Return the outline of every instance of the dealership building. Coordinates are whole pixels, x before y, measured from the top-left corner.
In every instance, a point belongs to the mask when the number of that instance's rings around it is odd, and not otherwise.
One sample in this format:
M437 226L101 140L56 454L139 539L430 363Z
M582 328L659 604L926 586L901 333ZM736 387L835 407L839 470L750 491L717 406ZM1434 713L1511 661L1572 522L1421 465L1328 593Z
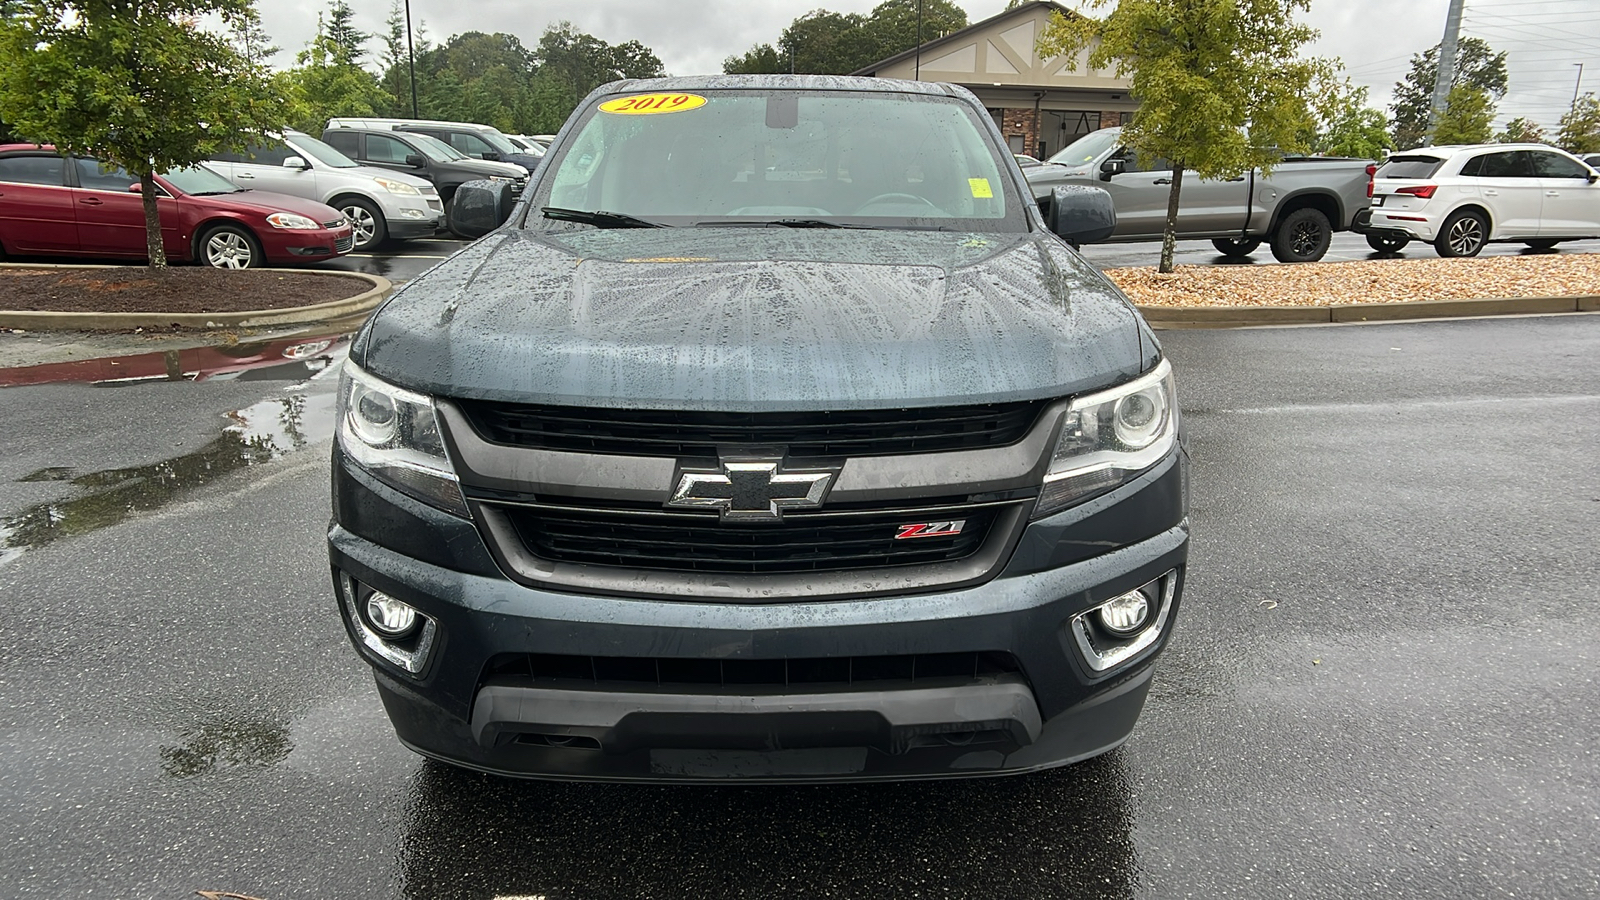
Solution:
M970 90L983 102L1014 152L1046 158L1081 136L1097 129L1126 123L1138 105L1128 94L1129 80L1115 77L1114 71L1087 69L1087 48L1075 58L1059 56L1041 60L1034 47L1052 14L1076 15L1056 2L1029 2L851 73L874 77L956 83Z

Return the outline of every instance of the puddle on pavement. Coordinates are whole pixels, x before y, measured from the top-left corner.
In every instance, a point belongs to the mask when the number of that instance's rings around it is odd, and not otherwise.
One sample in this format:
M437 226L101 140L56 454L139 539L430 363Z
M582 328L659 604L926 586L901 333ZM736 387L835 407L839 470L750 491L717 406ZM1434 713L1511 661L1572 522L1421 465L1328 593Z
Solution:
M353 328L311 336L302 334L271 340L178 349L0 369L0 388L60 383L86 383L104 387L152 382L229 380L248 381L301 381L311 377L345 354Z
M183 731L181 743L160 748L162 772L172 778L186 779L221 771L245 768L266 768L277 764L287 758L292 748L287 725L267 722L227 721L202 723Z
M152 464L79 473L66 467L45 467L18 480L25 482L66 482L86 491L77 496L39 504L0 520L0 565L11 560L25 550L40 548L61 539L92 532L161 508L195 490L243 469L252 468L332 437L337 375L348 344L340 344L321 357L317 372L283 396L270 398L226 415L231 421L217 437L195 451Z

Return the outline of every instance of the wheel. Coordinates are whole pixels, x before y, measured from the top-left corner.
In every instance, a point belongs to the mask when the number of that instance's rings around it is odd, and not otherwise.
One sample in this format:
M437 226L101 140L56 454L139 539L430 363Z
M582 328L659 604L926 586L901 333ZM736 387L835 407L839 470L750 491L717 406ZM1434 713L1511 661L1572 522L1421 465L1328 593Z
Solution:
M199 259L203 264L216 268L241 269L261 267L264 263L263 254L253 236L241 227L223 224L214 226L204 233L199 242Z
M1411 240L1411 236L1392 232L1374 232L1366 235L1366 241L1373 250L1383 253L1395 253L1407 246Z
M386 222L381 212L371 201L357 197L346 197L339 200L334 206L352 223L353 233L353 250L362 251L374 248L382 244L387 238Z
M1538 239L1523 242L1530 248L1537 251L1546 251L1554 248L1560 241L1556 239Z
M1219 238L1212 240L1213 245L1219 253L1229 257L1240 258L1248 255L1259 247L1261 240L1257 238Z
M1449 216L1445 221L1434 244L1437 252L1441 257L1450 258L1475 257L1480 252L1486 242L1489 231L1488 223L1482 214L1472 210L1461 210Z
M1321 259L1327 251L1331 241L1332 229L1328 219L1321 211L1309 206L1289 212L1281 221L1271 240L1271 249L1274 256L1279 262L1312 262Z

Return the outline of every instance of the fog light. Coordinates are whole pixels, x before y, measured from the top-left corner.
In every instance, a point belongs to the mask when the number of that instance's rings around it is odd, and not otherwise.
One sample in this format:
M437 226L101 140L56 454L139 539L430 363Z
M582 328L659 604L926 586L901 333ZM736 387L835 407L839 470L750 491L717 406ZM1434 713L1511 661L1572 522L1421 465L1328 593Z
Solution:
M1136 590L1117 597L1097 608L1100 624L1111 634L1118 637L1128 637L1140 631L1148 621L1150 610L1150 602L1143 592Z
M403 208L400 212L401 217L411 219L422 219L426 217L428 213L422 209L410 208Z
M403 638L414 629L418 620L418 613L414 608L384 593L375 591L368 596L365 605L366 616L373 629L385 638L394 639Z

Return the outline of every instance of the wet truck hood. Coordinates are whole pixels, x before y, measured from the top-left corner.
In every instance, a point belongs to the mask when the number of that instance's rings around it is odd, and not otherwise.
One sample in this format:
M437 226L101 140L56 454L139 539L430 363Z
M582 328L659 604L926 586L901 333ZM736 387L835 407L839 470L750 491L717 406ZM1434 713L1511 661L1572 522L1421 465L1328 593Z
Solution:
M1127 380L1142 370L1140 331L1134 309L1104 277L1049 235L756 228L584 229L561 233L511 229L490 235L404 288L375 314L352 348L357 363L392 383L435 395L563 405L744 411L909 407L1056 397Z

